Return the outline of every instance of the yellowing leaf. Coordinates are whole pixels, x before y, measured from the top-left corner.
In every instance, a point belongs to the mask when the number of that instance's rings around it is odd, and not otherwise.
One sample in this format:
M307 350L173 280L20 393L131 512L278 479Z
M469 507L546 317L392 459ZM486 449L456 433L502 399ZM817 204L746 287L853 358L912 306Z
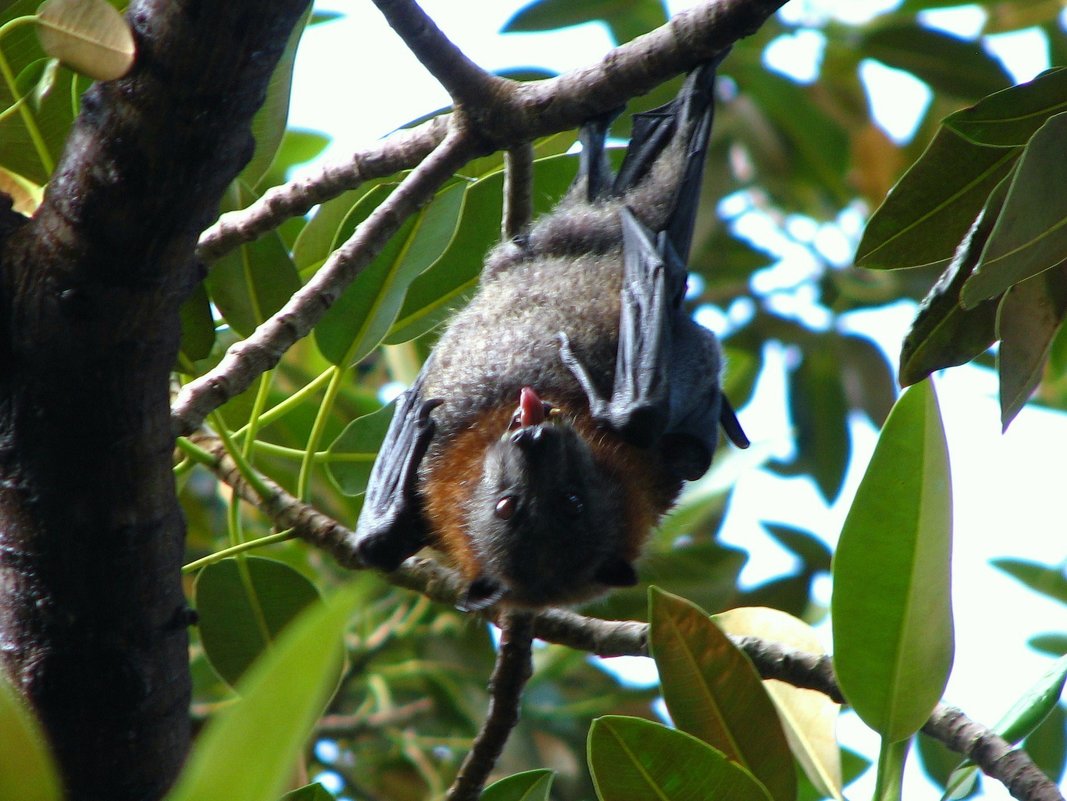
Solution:
M43 187L39 186L28 179L0 166L0 192L9 196L12 200L12 209L16 212L29 217L40 204L43 197Z
M774 679L763 682L778 711L789 746L810 780L821 793L841 800L843 787L840 753L835 734L839 706L818 691L799 688ZM805 652L821 655L825 652L814 630L806 623L782 611L764 607L746 607L729 610L713 617L714 621L726 633L738 636L755 636Z
M120 78L128 72L133 63L135 52L135 44L128 24L115 8L104 0L46 0L37 13L37 29L42 48L50 56L58 59L68 67L93 79L104 81Z

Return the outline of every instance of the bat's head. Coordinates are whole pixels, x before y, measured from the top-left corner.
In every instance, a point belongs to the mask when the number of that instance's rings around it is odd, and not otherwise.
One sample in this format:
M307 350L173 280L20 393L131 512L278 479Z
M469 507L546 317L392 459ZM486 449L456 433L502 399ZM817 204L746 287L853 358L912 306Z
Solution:
M622 504L619 492L597 464L588 443L568 421L528 387L524 387L509 430L486 451L481 481L471 496L467 530L483 571L472 583L466 601L467 608L481 608L504 598L517 605L538 606L569 602L594 595L610 586L632 585L637 581L632 565L620 555Z

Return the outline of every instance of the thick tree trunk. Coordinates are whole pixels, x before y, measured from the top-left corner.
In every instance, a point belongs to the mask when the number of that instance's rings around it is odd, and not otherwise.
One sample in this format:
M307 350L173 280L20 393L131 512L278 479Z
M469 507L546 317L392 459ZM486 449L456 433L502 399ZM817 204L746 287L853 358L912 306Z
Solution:
M0 249L0 648L5 670L42 717L72 799L158 799L173 780L187 751L189 686L185 603L179 579L184 529L172 478L168 378L178 350L179 306L200 276L192 255L198 234L211 220L225 187L252 153L249 126L287 37L309 0L185 0L144 0L130 9L139 53L130 77L91 89L41 210L7 236Z

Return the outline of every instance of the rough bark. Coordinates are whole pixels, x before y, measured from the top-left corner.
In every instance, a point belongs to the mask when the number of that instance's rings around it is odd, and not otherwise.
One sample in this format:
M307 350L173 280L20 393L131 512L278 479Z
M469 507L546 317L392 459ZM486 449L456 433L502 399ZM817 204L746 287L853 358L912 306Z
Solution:
M56 752L71 799L151 799L161 797L181 766L189 740L188 616L179 577L184 529L172 478L168 378L179 347L179 306L202 273L193 256L198 235L214 217L223 190L251 155L250 118L262 101L271 72L307 0L273 2L144 0L129 11L138 47L137 63L128 77L90 89L44 203L34 218L8 235L0 248L0 648L5 670L38 712Z

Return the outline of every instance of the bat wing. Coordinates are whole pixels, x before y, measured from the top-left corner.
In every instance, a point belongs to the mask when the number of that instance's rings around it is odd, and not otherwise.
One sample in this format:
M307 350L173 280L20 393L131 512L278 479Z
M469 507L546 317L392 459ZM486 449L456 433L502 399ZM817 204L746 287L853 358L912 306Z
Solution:
M394 571L404 559L418 551L426 542L428 530L415 489L419 465L434 435L435 425L430 413L442 401L421 397L425 367L413 386L398 398L394 415L372 470L355 534L355 549L364 563L387 571Z
M684 263L689 251L712 120L715 68L723 55L692 72L674 102L635 118L633 137L612 192L619 196L640 182L680 129L688 134L671 210L661 231L652 232L625 207L620 211L623 243L623 276L618 349L611 398L601 397L587 371L574 354L565 335L561 335L561 357L587 393L593 418L641 448L659 444L679 478L694 479L707 471L717 442L720 422L732 440L742 448L749 444L729 403L722 396L719 385L720 357L715 335L693 322L682 306L688 273ZM582 141L596 143L603 140L589 135ZM598 164L599 158L591 155L585 163Z

